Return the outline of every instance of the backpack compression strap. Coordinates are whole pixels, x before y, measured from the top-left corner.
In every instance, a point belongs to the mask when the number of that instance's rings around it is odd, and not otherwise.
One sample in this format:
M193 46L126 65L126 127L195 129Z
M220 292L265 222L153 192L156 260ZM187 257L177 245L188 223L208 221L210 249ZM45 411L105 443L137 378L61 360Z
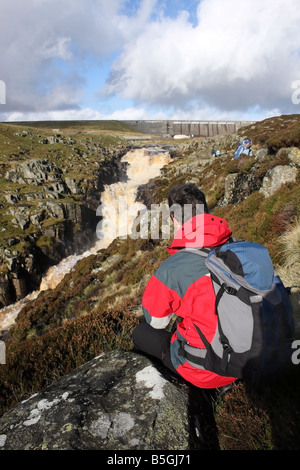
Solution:
M216 313L218 317L218 322L219 340L222 345L223 349L223 355L222 355L220 367L223 372L226 372L229 360L229 356L233 351L232 347L230 346L229 341L222 329L221 323L218 314L218 305L223 294L226 292L231 295L237 295L238 291L232 287L228 286L224 283L221 286L218 281L220 288L216 296L216 300L215 305ZM184 356L188 360L196 364L204 366L204 358L193 354L185 350L184 347L180 347L180 355ZM206 349L209 350L211 346L207 339L199 327L194 323L195 328ZM214 278L213 272L211 273L213 277Z
M220 335L219 339L223 348L223 352L220 369L226 372L229 360L229 356L233 351L232 347L231 347L228 339L224 333L221 324L220 318L218 314L218 306L222 296L225 292L231 295L238 295L238 290L234 288L223 283L221 284L216 276L212 273L210 273L213 281L217 283L220 287L216 296L215 307L215 312L218 317L218 328Z
M222 296L226 292L232 295L237 295L238 291L232 287L228 286L224 283L221 285L218 279L214 275L210 270L211 279L215 281L220 287L220 288L216 296L215 307L215 311L218 317L218 327L220 335L220 342L223 348L223 354L221 362L221 369L226 372L230 354L233 350L229 343L228 339L223 332L218 314L218 305ZM184 357L191 362L193 362L201 366L204 366L204 358L193 354L187 351L181 346L179 350L179 355ZM200 248L184 248L185 251L206 257L212 250L214 248L206 247ZM207 339L198 326L195 323L194 326L200 337L206 349L210 349L210 344ZM231 238L225 243L230 243L235 239ZM214 247L217 251L222 245L218 247Z

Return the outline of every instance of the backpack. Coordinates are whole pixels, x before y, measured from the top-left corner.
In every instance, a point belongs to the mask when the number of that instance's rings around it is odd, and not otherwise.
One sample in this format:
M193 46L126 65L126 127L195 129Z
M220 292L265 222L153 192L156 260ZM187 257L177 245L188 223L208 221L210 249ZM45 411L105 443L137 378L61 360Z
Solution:
M193 250L193 252L206 257L206 265L210 273L216 297L216 312L218 316L217 330L210 344L197 325L194 325L207 350L204 359L190 354L191 350L196 348L188 348L184 355L195 364L199 363L206 369L219 375L233 377L255 381L261 378L275 374L291 362L292 344L294 337L294 327L292 310L287 290L274 270L267 248L257 243L232 239L233 240L210 250L203 249Z
M248 149L244 143L241 144L240 143L236 150L234 154L234 159L238 159L241 155L241 154L252 155L252 150L250 146Z

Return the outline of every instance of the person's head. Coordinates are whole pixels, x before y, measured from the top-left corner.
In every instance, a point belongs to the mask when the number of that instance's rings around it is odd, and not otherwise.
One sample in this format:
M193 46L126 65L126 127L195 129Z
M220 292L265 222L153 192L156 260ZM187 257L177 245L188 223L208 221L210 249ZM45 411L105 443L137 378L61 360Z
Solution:
M178 223L182 224L188 220L192 217L198 214L205 214L209 213L208 207L206 201L205 194L193 183L188 183L176 186L170 189L168 197L168 202L170 210L170 214L172 218L176 220Z
M248 148L249 145L250 147L251 141L250 139L245 139L244 142Z

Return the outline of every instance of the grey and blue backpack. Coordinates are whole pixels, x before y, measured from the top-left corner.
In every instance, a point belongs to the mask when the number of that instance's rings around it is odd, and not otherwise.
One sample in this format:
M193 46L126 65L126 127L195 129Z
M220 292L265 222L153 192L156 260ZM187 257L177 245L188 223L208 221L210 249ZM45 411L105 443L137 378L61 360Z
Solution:
M213 249L208 253L201 249L193 251L206 257L206 265L210 273L216 296L216 311L218 318L218 326L213 339L210 344L196 324L195 326L206 348L205 357L197 357L189 351L185 351L186 359L220 375L245 379L257 380L275 374L287 365L291 363L292 343L294 339L294 326L292 310L287 290L275 271L267 248L257 243L233 239L232 243L227 243Z

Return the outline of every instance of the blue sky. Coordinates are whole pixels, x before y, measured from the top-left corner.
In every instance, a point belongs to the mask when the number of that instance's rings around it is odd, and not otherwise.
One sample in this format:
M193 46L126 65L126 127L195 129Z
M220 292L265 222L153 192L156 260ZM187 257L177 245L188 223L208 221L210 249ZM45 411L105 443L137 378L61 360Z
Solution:
M299 113L300 90L300 17L299 0L39 0L0 0L0 81L5 83L5 100L0 89L0 121L37 120L96 119L210 119L256 120L282 114Z

